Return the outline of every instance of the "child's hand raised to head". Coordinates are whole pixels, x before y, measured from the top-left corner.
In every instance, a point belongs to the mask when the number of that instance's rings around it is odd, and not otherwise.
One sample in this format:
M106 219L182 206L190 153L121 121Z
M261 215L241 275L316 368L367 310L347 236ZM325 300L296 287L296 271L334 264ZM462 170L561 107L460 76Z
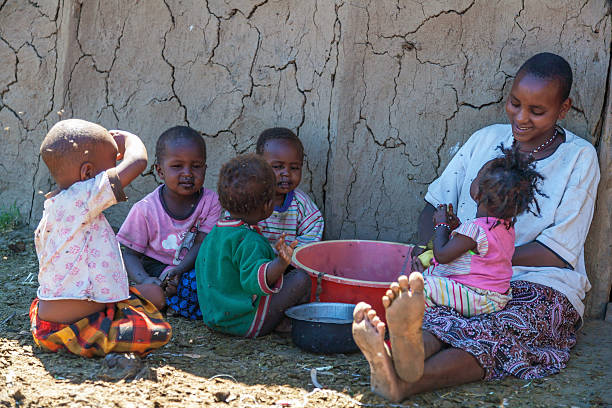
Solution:
M122 160L125 152L125 142L128 135L133 135L130 133L125 131L119 130L109 130L109 132L115 141L118 149L117 160L118 161Z
M279 258L288 266L291 262L293 254L295 248L298 244L298 241L294 241L288 245L285 240L287 234L283 233L280 238L276 241L275 247L278 253Z
M120 130L109 130L118 147L117 160L123 160L116 168L123 187L127 186L134 179L142 172L146 169L147 163L147 152L144 145L138 136L126 131Z

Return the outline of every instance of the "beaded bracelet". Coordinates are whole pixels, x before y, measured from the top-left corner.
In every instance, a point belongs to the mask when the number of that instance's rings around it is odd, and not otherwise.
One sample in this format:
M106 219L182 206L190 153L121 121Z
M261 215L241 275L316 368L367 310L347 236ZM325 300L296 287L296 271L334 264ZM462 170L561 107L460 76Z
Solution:
M433 229L434 231L435 232L438 227L442 226L446 228L450 233L451 229L451 228L449 224L443 222L436 224Z

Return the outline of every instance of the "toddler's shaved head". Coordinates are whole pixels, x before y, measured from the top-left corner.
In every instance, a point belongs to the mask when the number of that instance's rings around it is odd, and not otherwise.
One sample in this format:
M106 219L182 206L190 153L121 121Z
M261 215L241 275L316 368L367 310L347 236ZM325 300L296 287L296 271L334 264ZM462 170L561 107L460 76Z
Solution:
M40 153L52 176L57 181L59 177L69 169L79 166L85 161L89 161L94 156L96 148L107 143L115 144L114 140L108 131L101 126L87 121L76 119L70 119L57 122L46 135L41 145Z

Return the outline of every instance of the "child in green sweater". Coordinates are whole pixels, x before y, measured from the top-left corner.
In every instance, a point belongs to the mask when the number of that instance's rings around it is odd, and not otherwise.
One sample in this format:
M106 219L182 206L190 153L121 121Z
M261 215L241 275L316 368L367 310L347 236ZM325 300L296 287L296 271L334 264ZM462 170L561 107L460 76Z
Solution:
M247 337L255 337L267 334L274 330L284 318L284 311L291 306L307 302L310 297L310 280L305 272L296 269L284 274L298 241L286 244L284 233L276 243L277 257L268 242L256 229L257 223L269 217L273 211L276 186L276 179L272 168L264 159L256 155L249 154L233 158L221 168L218 183L219 202L230 214L216 224L202 244L196 262L197 292L204 323L211 328L222 332Z

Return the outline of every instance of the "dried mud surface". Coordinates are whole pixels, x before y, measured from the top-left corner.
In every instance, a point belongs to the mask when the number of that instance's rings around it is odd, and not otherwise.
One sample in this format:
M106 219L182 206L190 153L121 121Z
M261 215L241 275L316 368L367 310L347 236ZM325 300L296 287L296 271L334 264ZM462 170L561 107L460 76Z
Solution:
M203 324L170 317L175 336L168 345L146 357L138 380L101 380L106 372L101 359L83 359L64 354L47 353L35 347L28 329L28 306L35 294L37 265L30 232L24 230L3 234L0 243L0 407L171 407L216 406L240 407L255 406L330 407L393 406L369 391L368 365L360 354L328 356L308 354L293 346L289 337L273 335L256 340L239 339L210 332ZM610 378L612 355L612 324L601 321L591 321L586 324L568 367L559 375L535 381L508 379L496 382L471 384L421 395L405 401L403 406L579 406L612 406L612 390ZM317 368L317 380L325 389L314 391L310 371ZM25 241L25 250L17 244ZM122 373L110 372L111 377Z

